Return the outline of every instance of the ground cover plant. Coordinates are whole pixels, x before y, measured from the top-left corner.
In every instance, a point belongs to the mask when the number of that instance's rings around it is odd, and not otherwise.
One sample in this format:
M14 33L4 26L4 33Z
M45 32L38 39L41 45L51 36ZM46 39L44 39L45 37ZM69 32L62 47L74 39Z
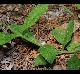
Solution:
M78 55L80 52L80 41L76 41L78 42L73 41L73 37L74 31L73 33L75 25L74 20L69 20L67 24L66 29L61 29L63 28L58 27L54 29L52 29L51 33L51 37L55 39L58 43L58 44L62 45L62 48L60 49L55 49L57 48L53 45L47 44L48 43L44 44L41 44L39 40L35 38L31 32L30 33L28 29L34 25L35 25L35 23L39 20L42 15L48 11L48 5L50 4L37 4L36 6L32 8L32 10L25 19L23 24L15 24L17 25L13 24L6 27L11 31L10 35L9 33L0 32L0 46L5 45L5 44L10 42L10 41L15 39L16 37L20 37L26 41L28 41L35 44L35 45L39 46L38 53L39 53L37 57L35 57L33 66L35 67L38 66L38 67L40 66L44 66L49 65L54 63L58 55L59 56L63 54L72 54L70 58L67 61L67 62L66 66L68 70L79 70L80 68L80 60L78 56ZM68 12L72 15L73 15L71 11L63 6L66 10ZM76 6L79 10L80 7L80 4L76 4ZM36 14L35 12L36 10Z

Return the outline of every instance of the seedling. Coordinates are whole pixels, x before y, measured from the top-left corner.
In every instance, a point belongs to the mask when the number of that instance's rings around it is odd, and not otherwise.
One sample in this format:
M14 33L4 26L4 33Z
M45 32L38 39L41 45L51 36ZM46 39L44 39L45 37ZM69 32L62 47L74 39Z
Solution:
M35 66L41 65L45 65L46 64L47 66L48 62L50 64L52 64L56 58L57 55L68 54L75 54L68 60L67 65L67 69L71 70L78 69L80 68L80 61L77 56L77 52L78 53L80 49L79 50L80 46L80 43L77 43L77 44L73 42L69 43L72 39L73 30L74 26L74 22L71 20L70 20L67 26L67 29L65 30L61 30L63 29L57 28L53 29L52 34L53 37L61 44L62 44L62 48L61 51L56 50L54 46L48 45L47 44L43 46L42 45L39 49L40 56L39 54L37 58L35 58ZM40 59L41 62L39 62Z
M52 35L62 46L62 47L61 51L57 51L55 47L51 45L45 44L46 45L41 45L41 43L36 39L35 38L32 34L32 33L27 30L32 26L35 25L35 24L38 20L43 14L44 13L48 10L48 4L38 4L35 8L34 6L32 10L29 14L27 18L26 16L24 23L22 25L14 24L10 26L7 27L13 32L10 34L5 34L4 32L0 32L0 45L3 45L11 41L11 40L17 38L15 37L20 37L26 40L27 41L29 41L41 47L39 48L38 52L39 50L39 55L36 57L34 61L35 61L34 67L35 66L43 65L52 64L56 58L57 54L58 55L64 54L71 53L74 55L68 60L67 65L67 69L72 70L76 69L74 70L76 70L80 68L80 61L77 55L78 52L79 54L80 48L80 43L77 43L77 44L72 41L72 37L74 25L74 23L71 19L69 22L67 26L67 29L65 31L61 29L57 28L53 29L52 34Z
M43 14L44 13L48 10L48 4L38 4L35 8L34 6L32 10L29 14L28 17L26 17L24 22L23 25L13 24L10 26L7 27L14 33L12 34L6 34L2 32L0 32L0 45L6 44L7 43L11 41L11 40L17 38L15 37L20 37L26 40L27 41L29 41L37 45L40 45L39 41L33 36L31 32L28 31L28 30L31 26L35 25L35 21L36 23Z

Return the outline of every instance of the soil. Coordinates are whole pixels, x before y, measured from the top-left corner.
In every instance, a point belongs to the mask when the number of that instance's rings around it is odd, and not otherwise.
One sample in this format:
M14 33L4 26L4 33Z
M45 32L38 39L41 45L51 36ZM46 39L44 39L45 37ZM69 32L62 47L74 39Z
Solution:
M5 45L1 46L0 47L0 70L67 70L66 65L67 60L71 57L71 54L64 54L60 56L57 56L57 59L55 60L55 64L52 64L47 67L48 66L40 67L33 67L34 62L34 58L39 54L38 52L39 46L32 44L28 42L23 41L21 38L15 38L17 39L13 40ZM65 29L66 27L67 22L71 19L73 19L75 22L74 34L72 35L74 36L73 39L75 41L79 41L80 43L80 13L79 15L80 10L76 10L78 9L74 6L76 4L64 4L64 6L65 6L72 12L70 13L65 11L65 10L62 6L62 4L49 4L48 11L42 16L41 17L38 22L35 22L37 23L28 30L33 33L33 34L41 43L45 44L45 43L53 45L58 49L61 49L62 48L62 44L61 46L52 36L51 38L51 32L54 28L58 27L62 29ZM36 4L0 4L0 32L3 32L8 33L9 31L7 27L9 25L16 24L14 25L18 24L22 24L24 21L24 19L32 9L35 5ZM72 14L73 12L73 16Z

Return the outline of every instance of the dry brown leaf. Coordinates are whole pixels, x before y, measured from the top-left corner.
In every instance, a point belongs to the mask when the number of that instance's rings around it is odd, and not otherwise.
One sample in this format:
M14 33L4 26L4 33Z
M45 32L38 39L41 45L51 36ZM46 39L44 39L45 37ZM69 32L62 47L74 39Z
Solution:
M21 46L23 45L18 45L17 48L16 48L23 57L27 55L28 54L30 49L27 47Z
M30 57L35 58L38 56L38 52L34 50L30 52L31 57L30 55Z
M45 24L49 26L47 27L50 27L51 29L51 27L55 28L60 26L59 22L58 22L57 18L53 19L55 18L49 18L47 23Z
M79 24L78 20L74 20L74 31L72 32L75 32L80 26L80 22Z
M76 43L80 42L80 32L75 32L73 37L72 41Z
M76 20L74 20L74 28L73 32L74 32L80 27L80 23ZM68 23L64 23L64 24L58 27L61 29L66 30L67 26Z

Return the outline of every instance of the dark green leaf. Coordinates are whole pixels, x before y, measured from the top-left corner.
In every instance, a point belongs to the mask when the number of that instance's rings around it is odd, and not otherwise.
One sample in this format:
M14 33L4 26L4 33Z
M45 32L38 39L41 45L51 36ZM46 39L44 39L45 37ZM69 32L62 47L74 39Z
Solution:
M40 54L46 59L44 60L47 60L51 65L53 63L54 59L55 59L57 54L55 48L51 45L43 45L45 46L41 46L39 49Z
M68 59L67 66L68 70L78 70L80 67L80 61L77 56L77 55L74 54L69 60Z
M45 59L40 55L38 55L34 60L35 64L34 62L34 66L42 65L46 65L47 63Z

